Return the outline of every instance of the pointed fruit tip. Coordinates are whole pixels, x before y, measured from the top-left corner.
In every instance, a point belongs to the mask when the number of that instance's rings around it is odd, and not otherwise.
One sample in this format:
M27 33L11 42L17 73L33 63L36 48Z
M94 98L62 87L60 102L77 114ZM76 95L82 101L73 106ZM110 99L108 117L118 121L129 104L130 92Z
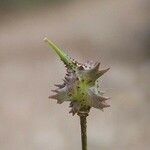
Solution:
M100 62L97 62L94 68L96 70L98 70L100 65Z
M110 70L110 66L109 68L103 70L99 70L102 71L103 74Z
M110 70L110 67L106 69L107 71Z
M55 46L53 42L46 37L42 40L45 40L43 41L47 43L52 47L54 47Z
M46 37L42 40L44 40L44 42L48 42L48 38Z
M110 97L103 97L104 98L104 102L105 101L110 99Z
M58 90L50 90L53 92L58 93Z
M58 94L49 96L50 99L57 99L57 95Z
M100 70L97 75L99 79L99 77L100 77L107 72L110 68L105 69L101 70Z
M105 107L110 107L110 105L106 105Z

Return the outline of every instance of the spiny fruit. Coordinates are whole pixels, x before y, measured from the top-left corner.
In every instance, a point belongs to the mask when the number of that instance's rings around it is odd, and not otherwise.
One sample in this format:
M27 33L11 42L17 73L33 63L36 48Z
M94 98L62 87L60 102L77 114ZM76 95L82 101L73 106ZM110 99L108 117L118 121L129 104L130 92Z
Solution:
M99 86L96 80L109 70L109 68L103 70L99 70L100 63L95 63L91 61L86 62L88 63L83 64L79 63L76 61L70 58L64 51L59 48L53 43L46 38L43 40L46 41L49 45L57 54L63 62L65 65L67 69L67 71L63 84L56 84L57 89L52 91L56 93L56 94L49 97L49 98L56 99L59 104L63 103L65 101L70 101L70 105L71 109L70 113L75 114L81 111L89 111L91 107L97 108L103 110L103 108L111 106L106 103L106 100L110 99L109 98L103 96L104 93L99 90Z

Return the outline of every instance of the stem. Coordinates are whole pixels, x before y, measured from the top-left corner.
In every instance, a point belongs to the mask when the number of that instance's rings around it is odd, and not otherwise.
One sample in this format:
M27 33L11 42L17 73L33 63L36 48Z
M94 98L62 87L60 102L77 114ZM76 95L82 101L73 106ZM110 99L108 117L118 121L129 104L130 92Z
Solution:
M78 114L80 118L81 132L82 147L82 150L87 150L87 130L86 132L87 128L87 122L86 117L88 116L88 112L83 112L85 111L81 112L81 110Z

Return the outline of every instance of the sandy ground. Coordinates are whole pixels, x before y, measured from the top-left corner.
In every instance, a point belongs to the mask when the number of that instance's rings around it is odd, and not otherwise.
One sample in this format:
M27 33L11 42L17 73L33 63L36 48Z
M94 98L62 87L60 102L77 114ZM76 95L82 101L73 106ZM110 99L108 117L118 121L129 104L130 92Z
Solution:
M58 106L55 101L48 100L48 96L52 93L50 90L54 88L53 84L61 82L65 72L64 66L52 51L48 49L47 45L42 40L46 36L55 42L73 57L82 62L89 60L101 61L102 68L111 67L111 69L101 80L101 89L106 91L106 95L111 97L110 103L111 107L102 112L98 110L92 110L88 119L88 143L89 149L94 150L102 149L107 150L149 150L150 144L150 116L150 104L149 100L150 92L150 83L149 79L150 75L150 60L148 39L149 35L148 31L149 27L148 14L149 9L147 0L129 0L123 1L119 0L109 1L90 0L86 1L76 1L53 7L48 6L32 11L9 13L8 12L1 18L0 27L0 123L0 149L5 150L74 150L81 149L79 120L77 116L72 117L69 113L68 102Z

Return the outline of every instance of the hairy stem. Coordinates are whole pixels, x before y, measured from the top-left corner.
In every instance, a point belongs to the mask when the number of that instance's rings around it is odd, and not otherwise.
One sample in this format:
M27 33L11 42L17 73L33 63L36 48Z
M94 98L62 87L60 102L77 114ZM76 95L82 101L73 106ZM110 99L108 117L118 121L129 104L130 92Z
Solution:
M88 112L83 112L85 111L81 112L81 110L78 114L80 118L81 132L82 147L82 150L87 150L87 122L86 117L88 116Z

